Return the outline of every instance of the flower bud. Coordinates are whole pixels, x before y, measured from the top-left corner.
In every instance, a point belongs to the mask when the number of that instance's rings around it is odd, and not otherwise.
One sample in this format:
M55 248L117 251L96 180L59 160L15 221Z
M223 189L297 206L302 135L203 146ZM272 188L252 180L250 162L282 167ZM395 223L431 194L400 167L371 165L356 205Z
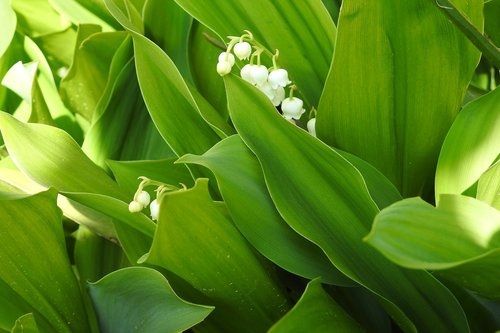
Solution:
M301 99L294 97L290 97L292 98L287 98L283 100L281 107L283 114L284 118L286 119L290 119L292 118L296 120L300 119L300 116L306 111L303 107L303 102Z
M223 76L229 74L231 71L232 67L229 62L225 61L219 61L217 65L217 73L221 76Z
M136 201L132 201L132 203L131 201L128 208L131 213L136 213L142 211L143 207L140 203Z
M221 62L225 61L229 63L231 67L233 66L235 62L235 58L233 54L228 52L223 52L219 55L218 60L220 62Z
M267 80L268 76L268 72L267 68L263 65L254 65L251 69L251 75L252 79L256 85L261 85Z
M233 50L235 55L241 60L245 59L249 59L249 58L251 54L251 45L247 42L239 42L234 45L234 49Z
M151 218L154 220L158 220L159 214L160 205L159 204L157 200L158 199L156 199L152 201L150 207Z
M150 197L149 193L145 191L141 191L136 197L136 201L142 205L143 207L147 207L149 205L150 201Z
M268 79L269 83L273 89L277 89L279 87L285 87L289 84L291 83L291 82L288 77L288 72L284 69L277 69L270 72L269 75Z
M310 134L315 137L316 137L316 131L315 127L316 123L316 118L311 118L307 123L307 129Z

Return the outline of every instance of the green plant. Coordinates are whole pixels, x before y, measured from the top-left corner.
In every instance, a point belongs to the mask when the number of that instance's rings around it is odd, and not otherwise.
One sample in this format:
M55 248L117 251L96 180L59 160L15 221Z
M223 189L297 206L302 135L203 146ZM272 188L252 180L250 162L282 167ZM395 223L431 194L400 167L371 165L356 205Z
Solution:
M0 110L1 152L0 175L0 332L329 332L493 332L500 329L500 236L500 121L499 58L498 0L412 1L286 1L104 0L0 0Z

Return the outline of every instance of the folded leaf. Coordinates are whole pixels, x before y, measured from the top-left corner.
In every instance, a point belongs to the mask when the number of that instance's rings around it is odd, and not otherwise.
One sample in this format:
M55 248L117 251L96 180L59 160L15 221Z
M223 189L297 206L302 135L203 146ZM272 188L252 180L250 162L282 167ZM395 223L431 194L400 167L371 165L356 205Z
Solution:
M400 324L410 329L408 319L421 331L468 332L467 323L459 304L450 292L429 274L423 271L413 271L400 268L362 242L378 209L370 196L363 178L357 169L332 149L304 131L294 126L281 117L266 97L261 95L258 90L235 76L226 76L225 80L231 117L236 128L243 140L256 155L261 164L269 192L278 210L288 224L296 231L322 248L334 265L343 273L383 299Z
M462 285L489 297L500 298L500 283L497 278L500 271L500 211L476 199L458 195L441 195L438 206L434 207L419 198L405 199L381 211L375 219L372 231L366 238L367 242L376 248L393 261L405 267L417 269L443 270L458 267L455 271L441 273Z
M497 158L500 154L500 88L495 90L467 104L459 114L447 135L442 147L436 172L435 189L436 201L439 200L440 195L444 193L455 194L461 194L476 182L479 178Z
M271 268L250 246L233 224L225 207L217 205L212 201L208 191L208 179L198 179L194 188L167 193L160 203L158 226L150 252L144 259L146 263L162 267L173 273L187 282L205 296L204 300L196 302L208 302L216 307L212 315L203 323L219 332L263 332L288 310L289 305L285 292L273 276Z
M490 167L480 178L478 182L477 193L477 199L487 203L500 211L500 162L498 161Z
M97 282L88 285L93 302L98 318L100 327L102 332L151 332L174 333L184 331L204 320L212 311L213 307L198 305L187 302L177 296L166 279L157 271L149 268L141 267L132 267L112 272Z
M309 282L302 296L294 307L269 330L268 333L291 333L295 332L299 333L304 332L318 333L329 332L366 332L356 321L325 292L321 286L320 279L316 279Z
M18 318L12 330L11 329L11 333L39 333L38 327L37 327L35 319L32 313L28 313Z
M235 135L223 140L201 156L186 155L179 159L178 162L199 164L209 168L215 175L223 197L235 224L248 241L263 255L281 267L293 273L310 279L320 276L325 282L338 285L351 286L355 284L331 265L323 252L314 244L300 236L287 225L276 209L266 187L260 166L256 158L243 143L239 136ZM258 207L258 209L247 209L250 207Z

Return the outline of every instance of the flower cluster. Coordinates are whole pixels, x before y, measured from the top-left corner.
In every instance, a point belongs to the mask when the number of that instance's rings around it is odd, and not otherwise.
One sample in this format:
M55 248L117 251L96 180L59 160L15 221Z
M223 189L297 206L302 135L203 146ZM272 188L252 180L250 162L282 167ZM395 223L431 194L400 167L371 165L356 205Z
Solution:
M255 42L252 34L248 30L244 35L237 37L230 36L230 41L228 45L227 50L219 55L217 67L217 71L221 77L230 73L235 62L235 56L241 60L249 60L249 63L242 67L240 73L241 77L246 81L254 85L268 97L275 107L281 106L283 117L288 120L294 119L298 120L305 111L302 100L293 96L293 92L297 89L295 85L290 85L290 92L288 98L284 89L292 83L289 79L287 70L279 67L277 61L279 54L278 49L272 57L272 67L268 68L261 63L261 55L265 49ZM252 46L255 50L252 54Z
M136 213L140 212L149 205L151 218L156 221L159 217L160 205L161 198L165 192L170 191L179 190L179 188L146 178L147 177L138 177L141 181L135 194L133 200L129 204L129 211L132 213ZM149 193L144 190L145 187L151 185L157 186L156 191L156 199L150 202L151 198ZM183 188L185 189L185 187L182 183Z

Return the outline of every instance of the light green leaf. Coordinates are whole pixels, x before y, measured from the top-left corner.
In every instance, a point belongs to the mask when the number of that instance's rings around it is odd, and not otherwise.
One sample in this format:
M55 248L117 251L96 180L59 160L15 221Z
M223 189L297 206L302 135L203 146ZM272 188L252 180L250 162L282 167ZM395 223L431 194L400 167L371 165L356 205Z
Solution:
M282 318L272 326L268 333L296 333L308 332L312 333L335 332L343 333L366 332L354 319L325 292L321 286L321 279L316 279L309 282L302 296L294 307Z
M300 234L320 246L335 266L346 275L380 297L399 323L409 330L411 325L408 319L421 331L468 332L467 322L459 305L451 293L429 274L423 271L413 271L400 268L362 242L378 210L371 198L361 174L350 163L329 147L281 117L266 97L250 85L235 76L226 76L225 80L231 117L236 128L243 140L256 155L261 164L270 194L278 210L288 224Z
M223 140L201 156L186 155L179 159L178 163L195 163L209 168L215 175L222 195L235 224L248 241L263 255L281 267L293 273L310 279L320 276L328 283L347 286L352 286L353 282L333 267L323 252L315 245L299 235L288 226L277 211L267 190L260 166L256 158L243 143L239 136L235 135ZM250 207L258 207L258 209L247 209Z
M109 274L97 282L89 284L89 289L99 320L100 327L102 332L151 332L174 333L184 331L204 320L212 311L214 307L199 305L187 302L177 296L168 282L160 273L152 269L143 267L135 267L122 269Z
M473 185L496 159L500 153L500 88L495 90L466 105L457 118L447 135L440 153L436 174L436 183L435 188L437 202L442 193L460 194Z
M32 88L35 77L37 70L38 62L32 62L24 64L20 61L11 67L2 79L1 84L6 87L13 91L23 99L31 105L32 99Z
M10 333L39 333L39 332L33 313L29 313L22 316L17 319L13 328Z
M167 193L160 203L160 213L157 229L149 255L145 259L146 263L161 266L184 280L206 297L205 301L217 307L207 320L205 324L219 332L260 332L265 330L288 310L288 302L283 289L272 276L270 269L254 251L233 224L224 206L215 205L208 192L208 179L198 179L195 188Z
M355 0L344 0L340 14L335 56L317 113L317 129L318 137L329 144L356 155L379 169L398 189L404 197L430 192L440 147L448 130L459 110L472 74L479 60L479 53L467 39L440 11L432 0L412 0L401 2L370 0L361 3ZM466 13L475 25L482 26L482 0L455 0L460 9L467 7Z
M394 262L405 267L416 269L444 270L458 266L458 271L444 273L458 283L489 297L500 298L500 284L497 277L500 271L500 240L498 236L500 231L500 211L478 200L464 196L447 194L441 196L439 203L436 208L418 198L405 199L381 211L375 219L372 231L366 237L366 241ZM472 264L473 269L467 266Z
M90 24L98 25L102 27L103 31L110 32L121 27L107 11L101 0L48 0L55 10L68 19L75 25Z
M498 161L490 167L480 178L478 183L477 192L477 199L487 203L496 209L500 210L500 161Z
M104 93L108 79L111 63L116 52L120 45L123 44L126 33L122 32L106 33L100 33L100 27L96 25L79 25L76 43L77 47L74 55L72 64L67 74L61 82L60 89L61 95L67 105L75 112L80 114L90 122L99 101ZM109 82L108 85L112 86L113 82Z
M17 317L32 311L41 332L89 332L84 308L81 299L80 291L67 256L61 221L61 214L56 205L56 193L54 189L31 196L23 196L13 199L0 198L0 214L2 218L0 234L0 258L0 277L2 287L11 287L10 294L14 293L16 297L4 298L0 304L0 313L9 312L10 307L26 309L13 318L9 329L13 327ZM46 261L50 257L50 264Z
M70 22L64 19L53 9L48 0L32 0L28 1L22 0L12 0L12 7L18 17L18 29L23 33L31 37L34 37L48 34L64 30L70 26Z
M8 48L14 36L15 30L16 30L17 18L15 13L11 6L11 0L0 0L0 29L2 33L0 37L0 59Z
M250 4L244 0L230 1L220 0L214 1L176 0L177 3L196 19L211 29L226 41L226 36L235 36L243 34L245 30L250 30L254 35L257 41L261 43L272 53L279 49L279 65L288 70L290 77L297 85L309 105L317 105L331 62L336 28L321 0L299 1L277 1L255 0ZM218 59L214 58L212 67L214 71Z
M54 187L60 191L96 193L127 200L117 185L105 172L90 161L77 144L67 133L57 128L40 124L28 124L22 123L8 114L0 112L0 129L10 155L18 168L41 185Z

